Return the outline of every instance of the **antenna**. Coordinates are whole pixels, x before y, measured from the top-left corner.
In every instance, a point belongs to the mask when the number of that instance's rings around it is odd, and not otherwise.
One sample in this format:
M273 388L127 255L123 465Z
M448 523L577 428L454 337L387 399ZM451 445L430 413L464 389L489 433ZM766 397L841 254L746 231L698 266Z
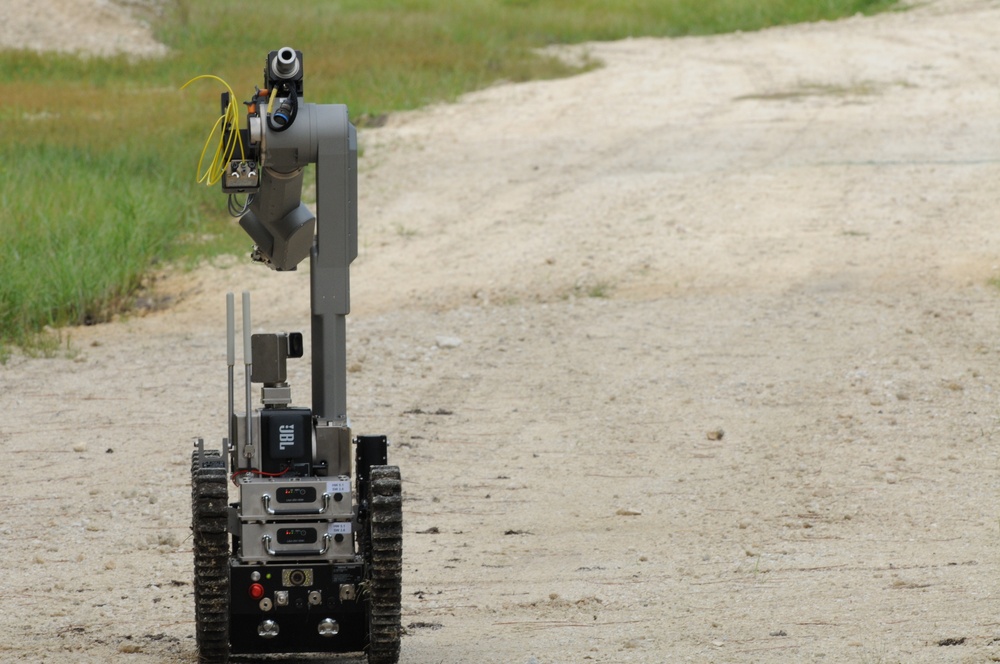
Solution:
M246 410L245 423L246 445L250 446L253 442L252 431L252 390L251 379L252 363L250 295L249 291L242 292L243 338L243 351L245 367L245 390Z
M234 294L230 291L226 296L227 336L228 393L228 446L230 450L235 449L236 441L235 425L234 382L235 350L235 325Z

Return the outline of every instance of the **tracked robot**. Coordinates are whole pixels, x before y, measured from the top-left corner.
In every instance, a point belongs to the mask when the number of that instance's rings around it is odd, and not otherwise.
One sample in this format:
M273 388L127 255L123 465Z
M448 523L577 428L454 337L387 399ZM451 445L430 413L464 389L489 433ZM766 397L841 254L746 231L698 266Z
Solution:
M365 652L369 664L396 664L399 658L402 549L401 485L399 467L388 465L386 436L353 436L347 414L345 321L349 310L349 266L357 254L357 138L345 105L305 103L303 92L303 55L288 46L267 54L263 85L246 104L246 124L243 129L231 89L222 95L219 148L205 179L229 195L229 209L254 242L252 258L277 272L294 270L306 257L310 260L312 407L293 406L286 362L304 356L304 335L294 332L251 334L250 294L242 293L242 337L245 393L240 413L235 402L236 332L235 296L227 294L228 432L219 450L197 438L192 458L192 515L196 636L200 662L223 664L234 654ZM316 216L300 201L305 165L316 164ZM259 405L254 405L255 386L259 386Z

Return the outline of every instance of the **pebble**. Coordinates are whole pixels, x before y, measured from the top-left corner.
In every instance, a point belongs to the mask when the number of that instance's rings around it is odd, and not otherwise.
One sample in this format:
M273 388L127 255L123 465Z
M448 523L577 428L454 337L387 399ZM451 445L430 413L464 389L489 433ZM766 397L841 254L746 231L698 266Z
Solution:
M443 349L452 349L461 346L462 341L459 337L445 336L438 336L435 340L436 346Z
M84 442L78 442L73 445L73 451L79 453L85 452L87 449L87 444Z

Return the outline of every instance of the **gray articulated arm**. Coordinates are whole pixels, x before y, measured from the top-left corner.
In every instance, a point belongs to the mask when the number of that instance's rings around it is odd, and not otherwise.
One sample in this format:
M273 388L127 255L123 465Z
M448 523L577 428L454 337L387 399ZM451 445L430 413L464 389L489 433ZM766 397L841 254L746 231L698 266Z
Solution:
M301 103L295 121L286 131L276 132L263 127L261 184L247 213L239 222L257 244L256 257L276 270L293 270L307 255L311 256L311 279L313 411L319 420L346 423L346 349L345 324L350 308L349 266L357 255L357 145L355 128L349 121L346 106ZM317 220L300 201L304 165L316 163Z
M357 227L357 143L355 127L349 123L346 106L315 106L320 127L317 167L317 207L319 218L316 240L312 248L311 277L313 408L318 418L346 424L346 317L350 309L350 290L349 267L358 254Z

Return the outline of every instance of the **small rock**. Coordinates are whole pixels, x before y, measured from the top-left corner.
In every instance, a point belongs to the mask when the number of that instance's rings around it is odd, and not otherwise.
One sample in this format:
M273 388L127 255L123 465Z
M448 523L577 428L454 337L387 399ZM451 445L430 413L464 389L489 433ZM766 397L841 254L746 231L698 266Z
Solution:
M706 439L715 441L722 440L725 434L724 430L721 428L716 428L706 432Z
M176 535L172 533L166 533L157 535L156 542L158 546L176 547L180 545L180 541Z
M459 337L445 336L438 336L435 340L436 346L443 349L452 349L461 346L462 341Z
M85 452L87 449L87 444L84 442L76 442L72 448L74 452L81 453Z
M433 631L440 630L443 626L441 623L418 621L416 622L412 622L407 625L407 629L429 629Z

